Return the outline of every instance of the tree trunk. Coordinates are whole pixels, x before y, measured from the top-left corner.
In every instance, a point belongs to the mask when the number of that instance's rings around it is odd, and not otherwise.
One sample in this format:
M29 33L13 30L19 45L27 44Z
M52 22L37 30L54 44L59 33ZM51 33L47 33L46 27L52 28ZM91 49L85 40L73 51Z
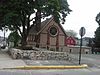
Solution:
M24 23L23 28L22 41L22 47L23 49L26 48L27 43L27 39L30 29L30 16L29 14L27 19L26 17L25 24ZM26 25L26 29L25 27Z
M24 49L26 47L27 43L26 41L27 37L28 36L24 35L22 37L22 42L21 40L22 44L22 49Z
M39 32L41 28L41 10L39 8L36 13L36 20L35 18L36 24L36 31ZM36 35L35 39L36 37L35 43L36 41L36 47L39 47L40 39L40 35L38 35L40 34Z
M23 17L24 15L22 22L22 29L23 27L22 32L22 38L21 42L22 46L22 49L26 46L27 42L26 44L27 35L27 31L25 27L26 25L26 20L27 22L26 17L26 16L24 12L22 12Z
M40 31L41 27L41 10L39 8L36 13L36 20L35 18L36 24L36 28L37 32Z

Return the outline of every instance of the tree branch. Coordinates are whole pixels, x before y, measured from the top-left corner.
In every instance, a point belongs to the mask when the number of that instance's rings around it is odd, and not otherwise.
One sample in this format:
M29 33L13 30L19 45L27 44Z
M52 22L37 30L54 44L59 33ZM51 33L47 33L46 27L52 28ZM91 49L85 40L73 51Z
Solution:
M22 36L22 34L21 30L18 26L17 24L16 27L18 30L21 36Z
M35 17L33 18L29 21L33 21L34 18L35 20Z

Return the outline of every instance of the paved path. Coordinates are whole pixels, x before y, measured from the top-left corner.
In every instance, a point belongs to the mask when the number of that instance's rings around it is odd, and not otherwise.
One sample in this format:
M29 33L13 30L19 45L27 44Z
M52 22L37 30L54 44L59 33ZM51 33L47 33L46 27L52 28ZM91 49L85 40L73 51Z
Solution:
M38 65L40 66L47 65L45 66L52 65L74 65L74 64L68 61L60 60L35 60L37 61L33 60L23 60L26 64L32 66L32 65L35 66L33 65L38 66Z
M8 55L6 50L1 50L0 53L0 68L7 68L19 66L26 66L25 62L22 60L15 60L13 59Z

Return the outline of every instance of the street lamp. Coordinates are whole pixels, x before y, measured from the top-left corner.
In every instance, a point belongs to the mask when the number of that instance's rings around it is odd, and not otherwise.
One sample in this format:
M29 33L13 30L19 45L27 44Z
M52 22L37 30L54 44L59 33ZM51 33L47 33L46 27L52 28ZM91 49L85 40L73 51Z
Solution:
M81 59L81 55L82 43L82 38L85 34L86 31L84 27L81 27L79 31L80 37L81 35L80 45L79 58L79 64L80 66Z

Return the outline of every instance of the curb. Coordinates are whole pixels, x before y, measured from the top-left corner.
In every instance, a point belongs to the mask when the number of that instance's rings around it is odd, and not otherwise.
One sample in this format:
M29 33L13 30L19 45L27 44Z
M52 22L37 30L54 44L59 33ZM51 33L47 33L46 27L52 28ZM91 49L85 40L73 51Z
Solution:
M26 70L39 69L80 69L89 67L85 64L81 65L73 66L75 65L71 66L20 66L13 68L2 68L5 69L19 69Z

